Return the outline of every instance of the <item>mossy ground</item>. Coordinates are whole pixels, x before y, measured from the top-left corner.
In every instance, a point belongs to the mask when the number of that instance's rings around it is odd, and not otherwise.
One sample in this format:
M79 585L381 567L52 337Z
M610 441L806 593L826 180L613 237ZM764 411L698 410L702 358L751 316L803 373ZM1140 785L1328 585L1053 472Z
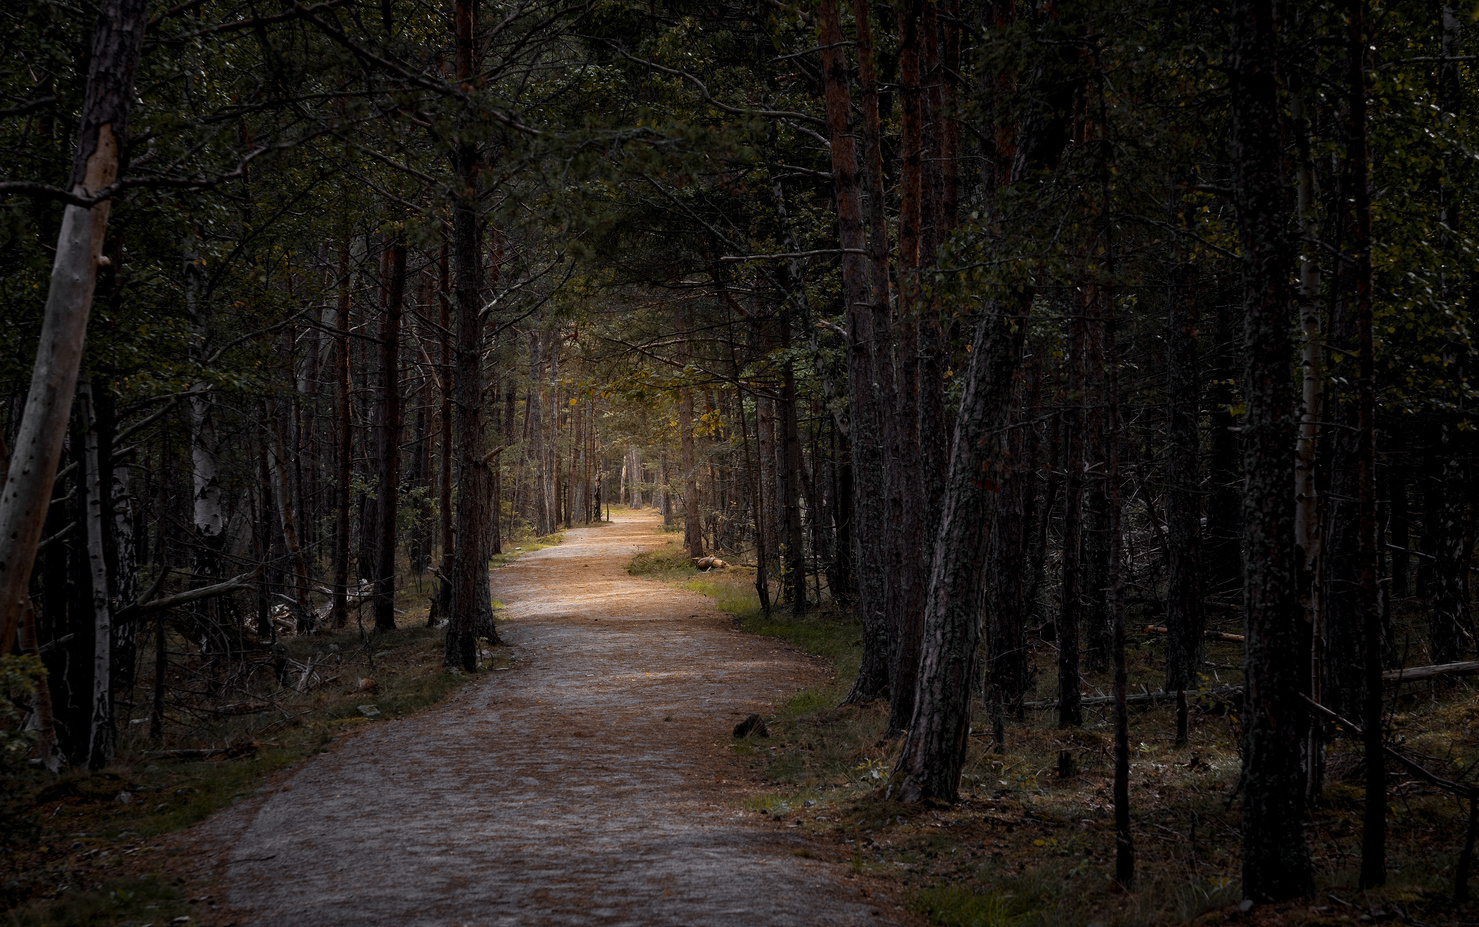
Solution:
M1088 709L1083 729L1059 730L1054 711L1031 711L1007 724L1004 750L994 749L989 719L978 716L962 784L962 800L953 807L907 806L881 796L900 744L885 737L887 706L843 706L860 657L860 627L847 616L824 610L794 617L778 606L768 617L759 610L752 569L741 567L699 575L675 544L633 560L629 570L708 594L746 630L783 639L830 661L837 671L827 683L792 695L767 721L771 737L736 740L733 747L765 785L745 806L813 837L834 860L897 882L913 910L949 927L1003 927L1007 925L1334 924L1384 921L1430 924L1479 923L1479 905L1453 906L1453 872L1463 838L1464 812L1451 797L1391 771L1388 886L1376 891L1358 892L1362 803L1360 750L1345 741L1331 745L1323 797L1311 813L1308 840L1317 875L1317 893L1309 899L1240 911L1239 734L1236 715L1219 699L1193 700L1191 743L1174 746L1174 707L1131 711L1132 801L1138 879L1129 891L1113 882L1112 731L1108 709ZM1394 738L1456 776L1479 757L1479 702L1472 687L1460 682L1407 695L1397 702L1390 721ZM1133 690L1158 689L1165 653L1157 635L1134 632L1128 654ZM1208 644L1207 684L1241 683L1241 644ZM1055 652L1047 641L1036 641L1036 701L1053 697ZM1077 773L1060 779L1056 765L1063 750L1076 759ZM1108 673L1090 673L1087 684L1107 693ZM1236 632L1231 614L1220 614L1212 624Z

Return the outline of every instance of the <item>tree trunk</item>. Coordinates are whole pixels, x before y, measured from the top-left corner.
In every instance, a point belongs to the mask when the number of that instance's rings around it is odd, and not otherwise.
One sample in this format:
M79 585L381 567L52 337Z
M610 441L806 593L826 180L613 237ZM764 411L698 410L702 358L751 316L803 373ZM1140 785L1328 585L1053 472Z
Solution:
M1306 895L1313 887L1305 836L1301 742L1307 719L1301 691L1309 675L1298 597L1298 563L1293 529L1294 417L1290 331L1292 327L1291 248L1283 171L1283 144L1277 68L1277 34L1272 0L1239 0L1232 6L1231 93L1231 153L1243 259L1245 335L1244 499L1246 664L1243 847L1244 894L1258 903Z
M1196 334L1198 311L1194 266L1182 260L1172 272L1175 281L1167 293L1168 321L1165 335L1167 443L1165 476L1168 561L1166 624L1168 629L1165 691L1196 689L1203 653L1201 486L1200 443L1197 415L1200 404ZM1185 743L1184 715L1178 716L1177 744Z
M483 559L487 529L491 476L487 463L483 416L482 325L479 302L482 277L481 227L476 209L480 160L476 145L466 137L459 140L452 161L458 180L453 206L454 260L456 276L456 359L452 377L455 388L458 441L458 491L452 601L445 641L444 662L467 672L475 671L477 663L476 637L488 591L487 561ZM455 0L456 75L461 85L470 90L474 72L476 0Z
M107 529L104 533L107 568L113 605L111 674L113 691L130 693L135 685L139 624L136 618L125 616L120 620L120 610L137 601L139 593L137 585L138 561L136 534L136 507L131 485L132 467L116 459L117 412L115 395L106 388L92 395L99 442L100 477L105 487Z
M776 404L773 398L768 396L757 396L757 446L760 483L760 508L771 515L763 520L761 528L765 533L764 544L768 559L767 573L779 573L780 527L779 453L776 432Z
M696 559L704 556L695 441L693 430L693 399L691 389L684 383L678 390L677 420L680 443L680 466L683 480L684 546L690 558ZM691 327L684 305L675 309L675 336L678 342L677 361L686 367L688 360L688 332Z
M1369 38L1366 28L1366 0L1348 0L1350 124L1348 169L1351 180L1354 227L1355 286L1354 317L1358 347L1358 520L1359 530L1358 561L1365 688L1362 716L1366 777L1360 883L1364 889L1385 884L1386 800L1385 748L1383 738L1381 621L1377 598L1377 528L1375 388L1372 289L1372 221L1367 116L1367 60ZM1452 14L1445 8L1445 24Z
M1242 581L1243 567L1242 531L1242 474L1239 459L1237 421L1230 407L1237 401L1231 383L1238 374L1235 359L1240 353L1236 306L1230 299L1218 300L1216 315L1216 343L1207 397L1209 425L1209 462L1204 561L1204 588L1209 595L1236 596Z
M782 372L782 398L778 405L782 538L781 542L782 578L788 601L797 615L804 612L807 606L805 543L801 500L802 494L803 464L799 432L796 383L792 365L787 361ZM782 327L788 323L783 316Z
M1456 411L1440 412L1436 491L1433 519L1425 519L1424 541L1433 556L1430 569L1432 593L1430 636L1430 661L1436 664L1456 661L1464 655L1464 639L1472 633L1469 588L1471 550L1470 535L1470 490L1466 465L1471 439L1461 426L1462 414ZM1442 64L1439 77L1439 108L1445 125L1462 104L1456 53L1460 32L1455 11L1447 4L1443 5ZM1459 228L1460 216L1456 155L1450 154L1444 159L1440 189L1440 247L1450 266L1463 262L1450 230ZM1468 358L1455 337L1445 345L1443 360L1448 373L1449 386L1462 407ZM1460 299L1454 282L1444 276L1442 297L1454 303Z
M219 443L215 422L215 403L209 383L199 381L192 384L189 400L193 492L192 519L192 585L200 587L212 585L224 578L222 559L226 519L217 467ZM196 345L193 351L197 362L205 361L202 353L208 337L206 318L200 303L201 291L206 283L204 266L191 247L187 247L183 263L185 303ZM202 653L221 654L229 649L227 624L222 619L220 603L213 599L195 604L196 635Z
M347 234L341 239L338 262L338 298L335 316L336 341L334 362L335 390L335 461L336 477L333 490L335 513L335 543L333 553L333 583L330 623L333 628L344 628L347 623L347 603L350 550L351 489L352 483L352 432L349 317L351 308L350 261L350 244Z
M1012 404L1016 411L1009 434L995 524L994 554L990 559L992 582L986 602L988 671L987 676L988 701L993 712L1020 718L1022 701L1029 682L1029 651L1025 621L1028 613L1027 582L1029 551L1035 527L1040 442L1033 421L1040 413L1043 363L1034 346L1028 353L1016 386L1021 400Z
M293 605L297 629L301 633L313 630L316 623L310 601L310 569L296 529L296 520L289 491L290 487L283 449L286 443L279 429L286 427L280 417L270 439L269 455L275 500L283 536L292 563L294 580L294 598Z
M863 627L863 653L858 675L846 701L854 705L887 696L889 669L888 567L887 480L883 423L886 405L893 395L892 332L890 300L889 246L885 213L878 89L868 0L853 0L863 117L864 171L852 171L866 197L861 202L868 231L866 245L869 275L866 305L857 303L845 292L848 310L849 432L852 460L858 608ZM824 77L838 82L836 101L829 92L828 120L833 142L834 177L839 189L839 227L844 243L844 268L849 267L847 250L855 234L841 212L847 149L852 143L852 134L836 135L851 107L844 70L841 81L831 69L824 67Z
M929 480L924 477L921 407L924 345L921 341L922 313L919 273L923 246L925 146L921 35L922 0L907 0L898 6L900 105L900 138L898 248L897 355L895 389L885 410L887 501L886 522L890 530L889 611L890 643L890 700L889 735L896 735L906 728L913 716L934 540L928 526L938 500L926 497ZM875 342L882 343L881 333L875 328Z
M544 428L539 437L540 464L543 520L539 529L540 536L555 533L561 520L559 484L559 458L557 447L560 414L557 391L559 341L557 330L543 333L541 384L537 400L542 410L541 421Z
M1069 322L1068 357L1068 398L1063 413L1063 439L1065 458L1065 504L1063 524L1059 613L1056 624L1058 650L1059 726L1064 728L1082 726L1080 666L1079 662L1084 574L1083 565L1085 441L1085 412L1089 341L1086 320L1081 311Z
M87 756L89 769L101 769L112 761L116 736L114 725L112 687L112 612L105 552L105 532L110 508L103 487L91 384L83 381L78 394L78 404L84 430L85 529L93 631L92 650L92 691Z
M106 199L90 207L68 204L63 215L32 378L0 502L0 654L12 651L21 614L28 603L29 584L71 411L110 205ZM126 144L135 75L147 22L147 0L102 0L94 35L69 186L74 195L87 199L107 189L117 178L122 147Z
M396 627L394 612L401 425L401 409L399 375L400 332L404 298L406 246L402 236L398 233L389 250L387 273L388 279L385 311L380 331L381 400L378 406L379 426L376 430L377 443L375 464L377 471L375 570L371 594L375 631L394 631Z
M260 640L275 640L275 626L271 619L271 572L268 567L271 556L271 540L273 519L271 482L266 439L258 443L256 451L257 465L257 486L254 495L256 502L253 520L253 542L254 554L259 566L256 589L255 633ZM267 418L266 405L259 402L259 415L264 422Z
M987 572L981 569L996 501L1013 375L1021 354L1032 291L1018 290L1006 299L991 303L976 328L952 448L943 515L935 545L916 700L900 757L892 774L890 792L905 801L939 800L955 802L966 753L979 634L978 607Z
M1314 217L1314 167L1303 97L1297 88L1290 96L1291 113L1297 137L1297 207L1301 238L1299 265L1299 314L1302 342L1300 372L1302 382L1298 450L1295 474L1295 538L1300 554L1299 593L1310 643L1310 696L1317 702L1324 701L1325 651L1324 627L1326 623L1327 583L1323 571L1327 533L1323 522L1318 482L1317 456L1324 406L1324 352L1319 305L1321 294L1319 269L1311 249L1320 232ZM1309 724L1304 756L1307 799L1313 801L1320 791L1323 774L1323 750L1320 724ZM1331 469L1336 482L1348 475L1337 461ZM1332 484L1330 497L1337 506L1343 497L1341 489ZM1336 451L1346 443L1342 432L1334 435Z

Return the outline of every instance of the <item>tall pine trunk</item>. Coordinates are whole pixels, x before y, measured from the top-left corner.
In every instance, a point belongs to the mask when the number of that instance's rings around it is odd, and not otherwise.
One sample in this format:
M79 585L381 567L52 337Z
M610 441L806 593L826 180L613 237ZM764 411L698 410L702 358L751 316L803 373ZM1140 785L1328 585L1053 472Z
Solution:
M914 709L889 791L903 801L941 800L955 802L966 754L979 639L978 608L988 572L979 568L987 546L1001 473L1003 448L1014 371L1020 361L1032 291L1021 289L989 304L976 327L952 447L943 515L935 545Z
M330 625L336 629L347 625L347 605L351 531L352 437L349 317L351 305L350 268L350 243L347 235L341 240L338 263L338 299L335 318L336 340L334 362L335 390L335 461L336 477L333 488L335 512L335 542L333 554L333 580Z
M401 419L399 372L400 333L404 299L406 246L403 237L398 234L392 243L387 256L387 293L380 333L381 399L378 405L378 416L376 459L375 548L375 572L371 594L375 631L390 631L396 628L394 612Z
M453 205L453 263L455 272L456 340L453 377L457 431L457 503L451 605L445 640L444 663L471 672L477 668L476 636L484 619L483 608L489 594L485 551L490 519L491 474L487 464L483 409L482 322L479 303L482 278L481 228L476 208L480 160L476 146L467 136L472 126L461 126L463 135L457 142L452 162L459 181ZM469 89L474 70L475 0L455 0L456 73L460 84Z
M1243 260L1245 334L1244 501L1244 601L1246 641L1244 737L1243 889L1253 901L1276 901L1308 894L1313 884L1303 829L1305 815L1301 744L1307 718L1301 695L1308 675L1298 595L1298 567L1293 525L1294 449L1293 354L1289 334L1293 326L1289 220L1283 164L1283 131L1279 103L1277 30L1272 0L1238 0L1232 7L1231 92L1231 154Z
M1165 337L1166 353L1166 525L1169 550L1166 605L1167 655L1164 689L1169 692L1197 688L1203 654L1202 565L1202 499L1198 411L1200 404L1196 334L1198 311L1194 267L1182 258L1172 272L1174 282L1167 292L1168 318ZM1187 716L1184 699L1178 702L1176 743L1187 742Z
M1357 549L1365 691L1361 713L1364 732L1366 780L1360 883L1363 888L1373 888L1386 882L1386 784L1382 700L1382 632L1378 598L1376 450L1371 191L1367 117L1367 59L1369 39L1366 27L1366 0L1348 0L1350 127L1347 161L1351 180L1355 277L1354 320L1358 343L1357 452L1359 545Z

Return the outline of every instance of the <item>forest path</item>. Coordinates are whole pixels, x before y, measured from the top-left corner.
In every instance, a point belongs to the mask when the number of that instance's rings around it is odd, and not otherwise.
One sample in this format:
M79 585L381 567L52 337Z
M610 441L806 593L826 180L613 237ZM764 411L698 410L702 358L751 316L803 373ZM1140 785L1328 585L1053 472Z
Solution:
M507 605L504 631L514 666L478 679L438 706L407 719L381 722L302 766L264 798L244 804L203 828L226 851L216 897L239 925L321 925L850 925L912 920L843 867L797 856L805 842L739 808L748 786L728 747L732 725L820 675L814 662L769 640L740 633L700 595L628 575L622 567L636 553L662 545L654 515L621 513L610 526L568 531L562 545L530 553L493 573L494 596Z

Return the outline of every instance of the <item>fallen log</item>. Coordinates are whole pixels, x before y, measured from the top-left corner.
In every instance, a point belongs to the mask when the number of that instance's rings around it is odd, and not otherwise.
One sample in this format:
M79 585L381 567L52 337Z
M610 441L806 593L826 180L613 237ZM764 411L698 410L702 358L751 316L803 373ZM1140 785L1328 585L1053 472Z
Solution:
M1407 668L1384 672L1382 676L1384 682L1390 684L1403 682L1422 681L1452 676L1479 675L1479 661L1460 662ZM1126 700L1128 706L1153 706L1157 704L1174 702L1177 696L1176 692L1158 691L1129 695ZM1187 690L1187 696L1198 695L1224 699L1240 698L1242 693L1242 686L1227 685L1207 690ZM1086 707L1113 705L1113 696L1082 697L1080 704ZM1042 710L1056 708L1060 702L1054 699L1023 703L1023 709ZM1153 626L1148 626L1148 630L1155 630Z
M250 582L257 574L256 570L239 575L221 583L154 599L144 602L135 602L118 611L118 620L132 619L205 599L214 597L250 587Z
M1452 676L1479 675L1479 661L1465 661L1400 669L1385 672L1381 675L1385 683L1395 683L1427 680Z
M1244 643L1245 635L1207 630L1203 632L1204 639L1211 641L1231 642ZM1147 625L1142 629L1146 633L1169 634L1169 629L1163 626Z
M248 755L256 752L258 745L252 741L219 748L174 749L150 751L147 755L152 758L180 760L211 759L219 757L226 757L233 758Z
M1155 691L1128 695L1125 702L1129 706L1152 706L1163 703L1175 703L1178 692ZM1242 687L1228 685L1206 690L1185 690L1188 698L1200 696L1226 700L1242 696ZM1081 697L1080 704L1087 707L1112 705L1116 699L1112 696ZM1032 710L1044 710L1058 707L1058 699L1031 702L1024 702L1022 708Z

